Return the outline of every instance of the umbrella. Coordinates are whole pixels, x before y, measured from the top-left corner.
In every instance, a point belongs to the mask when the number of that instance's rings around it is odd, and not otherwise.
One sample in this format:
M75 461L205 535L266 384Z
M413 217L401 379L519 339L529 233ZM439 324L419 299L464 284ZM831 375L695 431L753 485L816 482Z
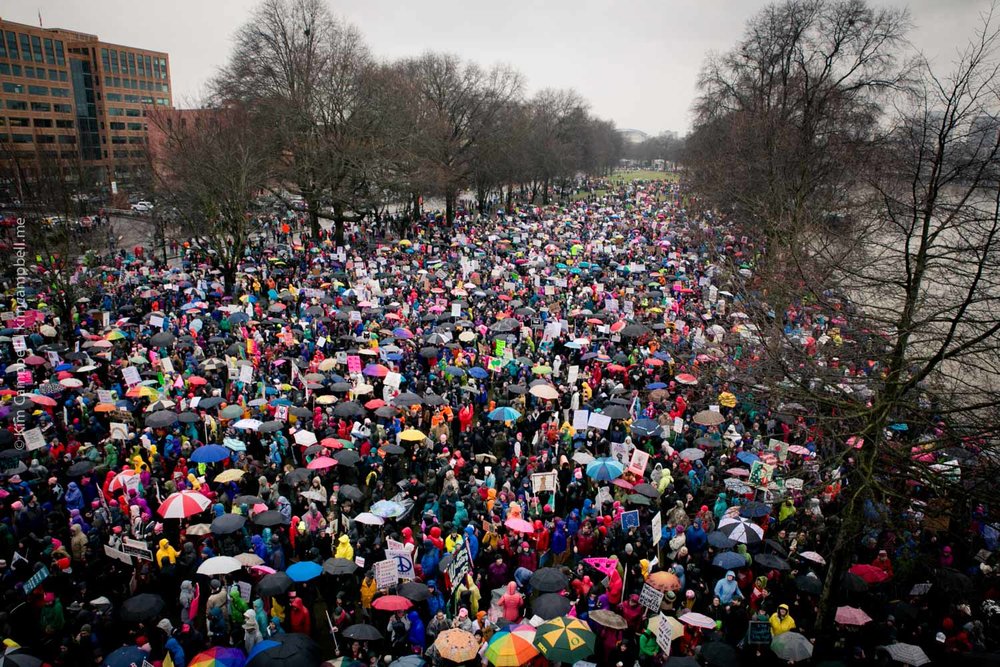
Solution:
M740 516L746 518L760 518L768 515L772 512L770 505L761 502L753 501L744 505L740 510Z
M531 522L517 517L510 517L505 522L505 526L513 531L526 534L534 532L534 528Z
M424 667L427 662L423 657L415 654L409 654L411 655L406 655L390 663L388 667Z
M419 582L407 582L397 586L397 594L414 602L420 602L429 599L430 595L430 591L427 585Z
M226 556L214 556L204 561L197 569L197 573L209 576L231 573L244 567L239 561L232 557Z
M278 510L269 510L253 515L252 522L257 525L269 527L286 523L285 518Z
M238 514L226 513L214 519L211 524L210 532L217 535L229 534L237 531L243 528L246 523L246 517Z
M148 656L147 652L134 645L130 645L118 649L109 654L102 663L102 667L137 667L141 666Z
M79 461L72 464L67 471L67 476L72 477L80 477L91 471L94 467L93 463L89 461Z
M383 611L402 611L410 608L413 606L412 602L408 599L399 595L385 595L375 599L372 604L373 608Z
M635 493L640 494L648 498L653 499L658 498L660 494L656 487L648 483L643 482L635 485L633 489Z
M588 616L589 620L601 626L616 630L623 630L628 627L627 623L623 617L616 613L609 610L596 610L590 612Z
M526 664L533 658L538 655L538 650L533 643L536 633L535 628L527 624L509 626L506 630L496 633L491 639L485 653L487 660L496 667L518 667Z
M588 464L586 471L588 476L593 479L599 481L611 481L621 476L624 472L624 467L618 460L610 457L603 457L594 460Z
M312 561L301 561L290 566L286 569L286 573L294 582L303 582L308 581L317 577L323 572L323 567L319 564Z
M791 569L789 563L784 559L773 554L756 554L754 557L754 562L765 568L786 571Z
M818 595L822 592L823 582L816 576L812 574L808 574L804 575L800 575L795 578L795 582L797 589L808 594L814 595Z
M915 645L897 642L897 643L879 647L879 649L886 651L892 660L914 667L918 667L931 662L923 649Z
M558 569L549 567L537 569L532 575L529 582L532 589L536 591L547 592L556 592L564 590L569 584L569 582L565 575Z
M18 648L7 648L0 658L0 667L41 667L43 663L41 659L34 657Z
M673 572L660 571L650 574L645 581L652 587L663 592L674 591L679 591L682 587L679 579Z
M718 526L719 532L723 533L726 537L739 543L750 545L754 545L762 543L763 539L763 529L756 525L748 522L737 519L723 519Z
M704 458L705 454L703 450L695 448L687 448L682 450L679 455L682 459L690 461L700 460Z
M651 419L639 419L632 423L630 428L636 435L643 436L649 436L661 432L661 427L658 422Z
M707 538L709 545L718 549L732 549L737 543L736 541L731 539L719 531L714 531L708 534Z
M487 418L493 421L515 421L521 417L521 413L514 409L508 406L501 406L488 413Z
M194 656L191 661L187 663L189 667L241 667L245 664L246 658L242 650L238 648L230 648L215 646Z
M357 486L351 485L342 485L339 490L339 495L356 502L360 501L363 497L363 493ZM355 519L360 518L361 515Z
M282 634L263 641L257 644L248 656L245 667L315 667L321 663L321 656L319 646L308 636L301 634Z
M532 603L531 606L532 613L546 620L566 615L569 611L572 605L570 600L565 596L555 593L546 593L538 596Z
M169 426L176 422L178 417L178 414L172 411L166 410L159 410L161 411L154 412L146 416L145 421L146 426L153 428L161 428Z
M319 456L308 463L306 467L310 470L320 470L332 467L338 464L337 460L326 456Z
M161 596L153 594L145 593L131 597L123 602L120 611L121 618L126 621L139 622L151 619L160 614L164 608L165 602Z
M291 588L294 582L285 572L276 572L265 576L257 583L257 591L259 595L270 597L282 594Z
M748 566L744 556L730 551L725 551L716 554L712 561L713 565L722 569L729 570L741 568Z
M856 564L848 570L849 574L855 575L869 585L882 583L889 579L889 575L882 569L872 565L866 564Z
M695 612L689 612L679 617L679 620L683 623L695 627L705 629L715 629L715 621L706 615Z
M229 458L232 452L227 448L221 445L213 444L208 444L197 448L192 453L189 460L196 463L214 463Z
M706 667L732 667L739 664L738 655L734 646L721 641L714 641L705 644L701 647L700 654L701 660Z
M559 393L557 389L551 385L545 384L539 384L541 385L536 385L530 388L529 393L545 400L557 400L559 397Z
M380 631L375 627L371 625L362 623L358 623L347 627L341 634L344 638L360 641L378 641L384 638Z
M352 574L358 569L358 565L354 561L342 558L329 558L322 564L322 569L324 573L332 575L341 575Z
M694 415L692 419L696 424L707 426L716 426L723 423L725 419L721 413L711 410L702 410Z
M535 637L534 644L549 661L556 662L574 663L593 654L596 636L585 623L575 618L564 616L547 621L537 627Z
M235 557L244 567L248 567L250 568L263 565L265 560L253 553L242 553L235 556Z
M384 525L384 519L368 512L362 512L355 517L355 522L365 525Z
M788 631L774 637L771 643L771 649L781 660L789 662L799 662L811 658L813 651L813 644L802 634L792 631Z
M226 470L215 477L214 482L219 483L227 483L240 480L245 473L246 472L240 469L233 468Z
M798 554L801 559L816 563L822 565L826 564L825 558L817 552L813 551L805 551Z
M871 617L861 609L848 606L837 607L835 618L836 622L843 625L860 626L864 625L872 621Z
M394 501L386 500L381 500L372 505L370 512L375 515L384 519L394 518L400 516L404 513L405 509L401 504Z
M195 515L207 509L211 502L206 496L194 491L182 491L171 494L158 508L159 515L166 519L179 519Z
M360 455L356 451L345 449L335 453L333 457L339 465L342 465L352 467L361 461Z
M401 432L399 435L400 440L411 442L422 442L427 439L427 435L416 429L408 429Z
M432 646L442 659L458 663L469 661L477 657L479 648L479 643L474 634L464 630L453 628L440 633Z

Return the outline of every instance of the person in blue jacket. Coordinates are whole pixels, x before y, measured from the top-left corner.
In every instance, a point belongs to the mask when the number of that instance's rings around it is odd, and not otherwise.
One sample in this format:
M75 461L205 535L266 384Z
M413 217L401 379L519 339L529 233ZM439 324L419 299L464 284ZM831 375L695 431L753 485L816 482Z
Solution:
M411 610L408 614L409 625L408 636L408 641L415 652L423 652L426 642L425 626L416 610Z
M736 579L735 574L732 570L728 570L724 578L719 580L716 584L714 590L715 597L718 597L723 605L727 605L731 603L734 598L742 599L743 595L739 589Z

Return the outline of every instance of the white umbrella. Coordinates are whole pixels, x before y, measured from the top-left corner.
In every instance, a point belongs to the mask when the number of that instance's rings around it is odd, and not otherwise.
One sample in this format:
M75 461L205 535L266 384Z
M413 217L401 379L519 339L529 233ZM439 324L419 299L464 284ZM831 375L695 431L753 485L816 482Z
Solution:
M261 426L262 422L256 419L250 418L241 419L233 424L233 428L255 431Z
M294 439L297 444L304 446L308 446L316 443L317 439L314 432L303 430L299 430L294 434Z
M585 465L595 460L595 457L587 452L583 451L579 451L573 454L572 459L577 463L581 465Z
M362 512L356 516L354 520L359 523L366 525L384 525L384 519L369 512Z
M718 530L732 540L744 544L759 544L763 539L763 529L758 525L736 518L727 518L721 520L718 526Z
M206 496L194 491L184 491L170 494L157 511L164 519L182 519L199 513L208 508L211 502Z
M241 569L243 566L238 559L228 556L215 556L203 562L198 568L197 573L209 576L213 576L223 574L227 574Z
M931 661L921 647L915 645L903 643L895 643L878 648L886 651L893 660L914 667L919 667Z
M555 400L559 398L559 393L557 389L551 385L545 384L541 384L531 387L529 393L544 400Z
M715 621L706 615L694 612L690 612L680 616L679 620L683 623L695 627L706 629L715 629Z

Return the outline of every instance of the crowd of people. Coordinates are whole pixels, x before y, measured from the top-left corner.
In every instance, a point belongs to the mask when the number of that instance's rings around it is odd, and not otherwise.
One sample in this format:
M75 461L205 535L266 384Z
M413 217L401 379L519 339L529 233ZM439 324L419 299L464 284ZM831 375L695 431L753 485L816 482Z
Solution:
M345 248L309 235L299 219L266 224L254 238L231 291L194 243L168 264L123 250L86 269L98 285L76 303L68 341L51 305L60 294L34 290L27 310L10 311L0 344L0 596L0 632L13 665L312 667L322 664L593 664L611 667L700 664L925 664L972 656L995 662L1000 638L996 506L976 506L944 526L900 501L893 524L873 523L857 542L850 572L830 586L837 619L816 625L848 459L827 454L856 443L829 443L807 407L777 405L745 379L757 358L754 328L741 314L737 286L753 277L754 240L731 235L719 216L689 214L682 188L665 180L625 184L570 203L460 216L452 226L429 215L401 239L385 228L355 227ZM854 334L848 315L793 305L781 317L824 357ZM844 375L860 382L876 369L843 367ZM892 437L917 441L923 434L911 428Z

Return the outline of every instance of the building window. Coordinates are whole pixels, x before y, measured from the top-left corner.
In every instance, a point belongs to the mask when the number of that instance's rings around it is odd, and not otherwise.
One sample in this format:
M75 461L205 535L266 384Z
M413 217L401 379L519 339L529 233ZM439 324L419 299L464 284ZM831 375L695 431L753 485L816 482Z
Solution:
M11 70L9 63L0 63L0 75L11 75Z
M127 129L131 131L142 131L143 127L142 123L132 122L127 124Z
M156 102L158 103L156 104L163 106L167 106L169 101L165 98L157 98Z
M7 58L7 53L3 31L0 31L0 58Z
M56 64L55 50L54 41L50 38L45 38L43 44L44 42L45 59L46 63L52 65Z
M122 95L118 93L106 93L105 97L107 101L122 102Z
M103 70L106 74L110 72L110 62L108 49L102 47L101 51L101 55Z
M34 61L39 63L43 62L42 46L41 39L36 36L32 36L31 39L33 57Z
M52 97L62 97L67 98L71 95L69 89L65 88L56 88L54 87L49 90Z
M137 71L134 53L128 53L128 57L129 73L134 76L137 74Z
M67 71L63 70L59 70L59 78L60 82L68 82L68 75Z
M11 139L13 143L32 143L32 134L12 134Z
M141 114L139 109L135 109L130 108L126 109L126 116L131 117L140 117Z
M34 127L39 127L50 128L53 126L53 122L51 119L43 118L34 118L33 123Z
M59 143L64 144L76 144L76 136L72 135L59 135L59 140L58 138Z
M53 104L53 110L57 113L72 113L73 110L71 105L67 104Z
M24 76L28 78L35 78L35 71L34 67L29 66L25 66L24 71ZM43 71L43 78L44 76L44 69Z
M153 59L153 64L154 68L155 78L160 78L160 64L159 59Z
M56 48L56 61L58 65L62 66L66 65L65 64L64 43L60 40L56 40L55 44Z
M75 126L73 120L56 119L55 126L62 129L71 129Z
M111 61L111 73L115 74L119 73L118 55L117 51L112 50L110 53Z
M46 96L49 95L49 88L44 86L28 85L28 91L30 95Z
M20 40L21 56L23 60L28 61L32 61L32 56L31 52L30 39L27 34L20 34Z
M7 45L7 53L9 58L13 59L17 59L19 56L16 33L7 31L5 34Z
M50 144L55 143L55 135L36 135L36 142L40 144Z
M125 130L125 122L109 122L109 126L111 130Z
M39 112L51 112L51 104L46 102L31 102L30 106L32 111Z
M9 110L26 111L28 110L28 106L27 102L18 100L7 100L6 105Z
M121 116L125 115L124 113L124 109L116 107L109 107L107 110L107 114L110 116Z
M24 94L24 85L7 82L4 82L2 85L4 93L11 93Z
M49 69L48 72L48 77L49 81L59 81L59 70Z
M30 127L29 118L9 118L9 123L11 127Z

